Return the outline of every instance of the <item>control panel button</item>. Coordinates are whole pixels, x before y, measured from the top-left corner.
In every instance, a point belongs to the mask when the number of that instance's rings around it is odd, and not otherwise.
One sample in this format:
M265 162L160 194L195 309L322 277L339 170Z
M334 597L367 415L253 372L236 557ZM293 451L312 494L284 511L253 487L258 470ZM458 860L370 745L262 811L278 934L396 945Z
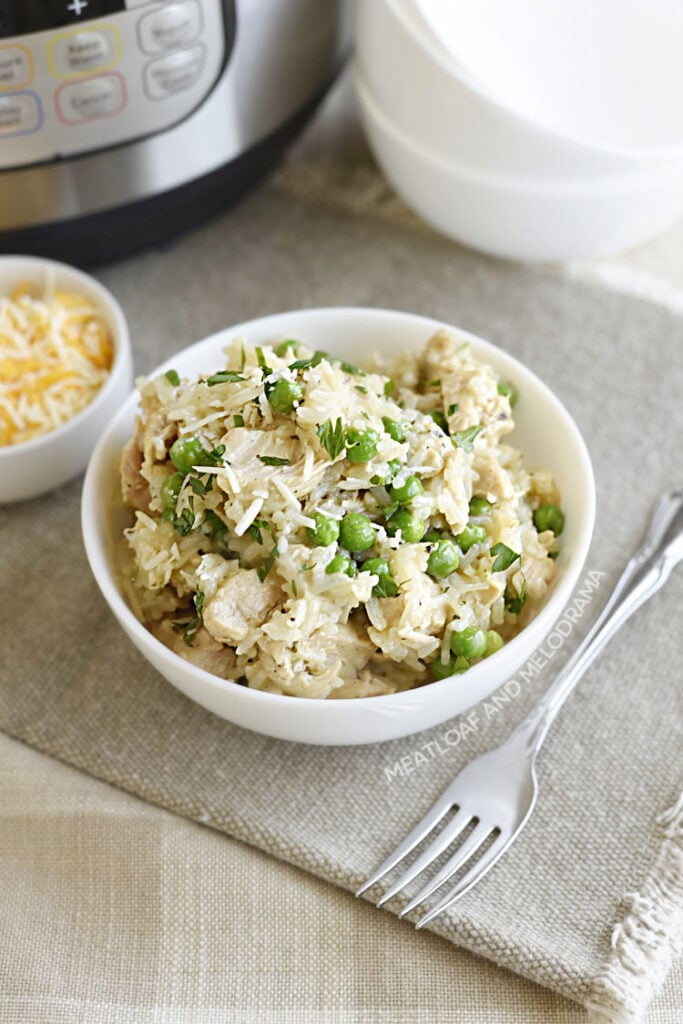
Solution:
M113 27L99 26L95 28L80 30L56 37L49 46L49 59L52 72L58 77L65 78L72 77L110 68L119 61L120 46L118 32Z
M164 8L153 11L143 16L138 26L140 46L146 54L156 54L192 43L201 33L201 14L199 4L194 0L185 0L181 2L167 4Z
M56 97L58 113L62 121L68 124L81 124L88 121L117 114L124 108L126 101L124 79L117 73L112 73L70 83L66 83L57 90Z
M41 127L43 120L43 114L39 99L36 95L30 92L20 92L13 94L0 94L0 137L27 134L37 131Z
M191 88L199 78L204 63L205 53L203 45L199 44L191 48L175 52L167 56L151 62L146 67L144 73L144 82L146 91L149 97L156 100L161 100Z
M30 52L27 48L21 45L1 45L0 50L0 90L9 89L16 89L29 85L35 72Z

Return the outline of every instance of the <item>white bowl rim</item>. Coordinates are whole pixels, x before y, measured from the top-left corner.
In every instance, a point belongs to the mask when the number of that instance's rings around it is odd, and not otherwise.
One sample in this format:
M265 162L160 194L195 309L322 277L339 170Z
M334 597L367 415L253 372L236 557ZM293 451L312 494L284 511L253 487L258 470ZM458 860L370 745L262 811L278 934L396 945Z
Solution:
M403 311L378 307L311 307L270 314L224 328L189 346L165 360L147 376L153 377L173 368L178 356L194 349L222 345L250 329L263 329L272 321L274 336L287 332L277 325L304 317L328 316L353 318L359 316L380 320L389 316L411 321L431 332L443 328L457 330L459 337L474 344L483 355L491 354L497 362L503 362L523 377L531 377L542 394L553 403L579 457L586 487L583 527L579 533L572 563L579 568L560 581L529 625L485 662L489 665L496 656L520 648L529 629L545 636L567 603L587 554L592 537L595 515L595 483L589 454L578 428L563 404L543 381L516 358L485 339L437 319ZM165 662L172 668L180 662L203 682L221 690L229 690L237 703L257 703L306 712L327 716L336 714L335 708L350 702L276 694L251 688L215 675L181 658L162 643L137 619L112 579L105 553L101 547L96 523L97 493L95 482L99 462L119 421L127 416L137 404L138 395L135 389L106 426L92 454L84 479L81 507L81 525L86 554L95 579L108 604L127 632L136 636L143 647L152 647L161 662ZM447 690L454 677L447 677L412 689L392 694L355 698L362 707L380 707L389 712L390 706L411 705L428 694L437 702L440 693ZM467 682L474 684L483 662L469 669ZM483 693L473 704L486 697Z
M681 177L681 168L672 163L654 173L645 168L635 171L619 171L579 179L557 178L533 178L513 176L503 176L450 159L428 147L416 143L379 104L358 63L354 61L352 70L355 89L364 113L372 119L415 159L431 165L438 171L482 187L501 191L555 198L562 198L567 195L595 194L647 190ZM683 157L683 147L679 156Z
M434 60L448 76L454 78L467 89L500 111L527 127L546 134L553 140L570 143L584 150L593 152L639 160L644 164L661 160L680 160L683 155L683 142L676 145L654 149L641 149L613 144L599 145L595 142L571 133L564 133L533 119L516 110L507 107L499 102L473 79L469 79L459 73L455 62L451 63L436 47L432 48L430 42L418 28L411 24L410 15L399 0L386 0L394 15L402 22L404 28L418 44L430 59Z
M108 288L86 272L63 262L41 257L35 257L22 254L1 254L0 259L0 274L10 264L20 268L23 263L27 268L27 278L30 279L29 267L52 268L81 283L97 296L97 300L112 323L112 338L114 350L112 365L106 380L90 402L63 424L45 433L24 442L0 447L0 460L18 453L29 453L67 436L81 427L85 419L92 414L96 414L100 407L107 402L111 394L117 388L119 371L125 368L131 356L130 336L127 321L121 305Z

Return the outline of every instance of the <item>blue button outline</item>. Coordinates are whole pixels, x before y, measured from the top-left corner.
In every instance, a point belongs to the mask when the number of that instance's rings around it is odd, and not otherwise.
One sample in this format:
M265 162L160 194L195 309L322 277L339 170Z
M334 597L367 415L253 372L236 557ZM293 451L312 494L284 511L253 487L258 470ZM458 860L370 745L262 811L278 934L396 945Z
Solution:
M0 106L3 100L24 95L27 95L33 98L36 104L39 119L37 124L33 127L21 130L5 132L0 126L0 140L12 138L34 133L40 130L43 126L45 122L45 116L41 100L39 95L31 90L20 90L13 92L2 92L0 95Z

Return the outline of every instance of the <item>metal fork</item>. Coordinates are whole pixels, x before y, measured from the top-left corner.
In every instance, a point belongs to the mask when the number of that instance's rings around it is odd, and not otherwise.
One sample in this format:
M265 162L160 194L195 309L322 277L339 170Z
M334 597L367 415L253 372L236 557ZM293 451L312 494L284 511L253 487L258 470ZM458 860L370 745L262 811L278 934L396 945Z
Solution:
M447 788L425 816L358 890L358 896L374 885L416 848L451 811L455 815L379 900L378 907L398 894L470 829L460 845L435 874L401 910L401 918L420 905L479 854L456 884L416 923L419 929L453 904L481 880L516 839L532 813L537 798L536 759L552 722L585 671L627 619L665 584L674 566L683 559L683 488L666 492L657 504L643 545L627 564L600 616L545 695L504 744L473 759Z

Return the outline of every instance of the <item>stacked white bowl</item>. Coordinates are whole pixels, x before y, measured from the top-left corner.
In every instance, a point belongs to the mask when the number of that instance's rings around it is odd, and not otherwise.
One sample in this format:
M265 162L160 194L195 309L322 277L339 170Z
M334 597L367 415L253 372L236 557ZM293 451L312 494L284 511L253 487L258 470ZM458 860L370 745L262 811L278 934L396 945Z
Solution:
M440 231L476 249L509 258L528 260L570 260L602 255L646 240L674 222L683 212L683 9L678 0L545 0L385 0L358 0L355 70L356 89L368 140L389 181L416 212Z

